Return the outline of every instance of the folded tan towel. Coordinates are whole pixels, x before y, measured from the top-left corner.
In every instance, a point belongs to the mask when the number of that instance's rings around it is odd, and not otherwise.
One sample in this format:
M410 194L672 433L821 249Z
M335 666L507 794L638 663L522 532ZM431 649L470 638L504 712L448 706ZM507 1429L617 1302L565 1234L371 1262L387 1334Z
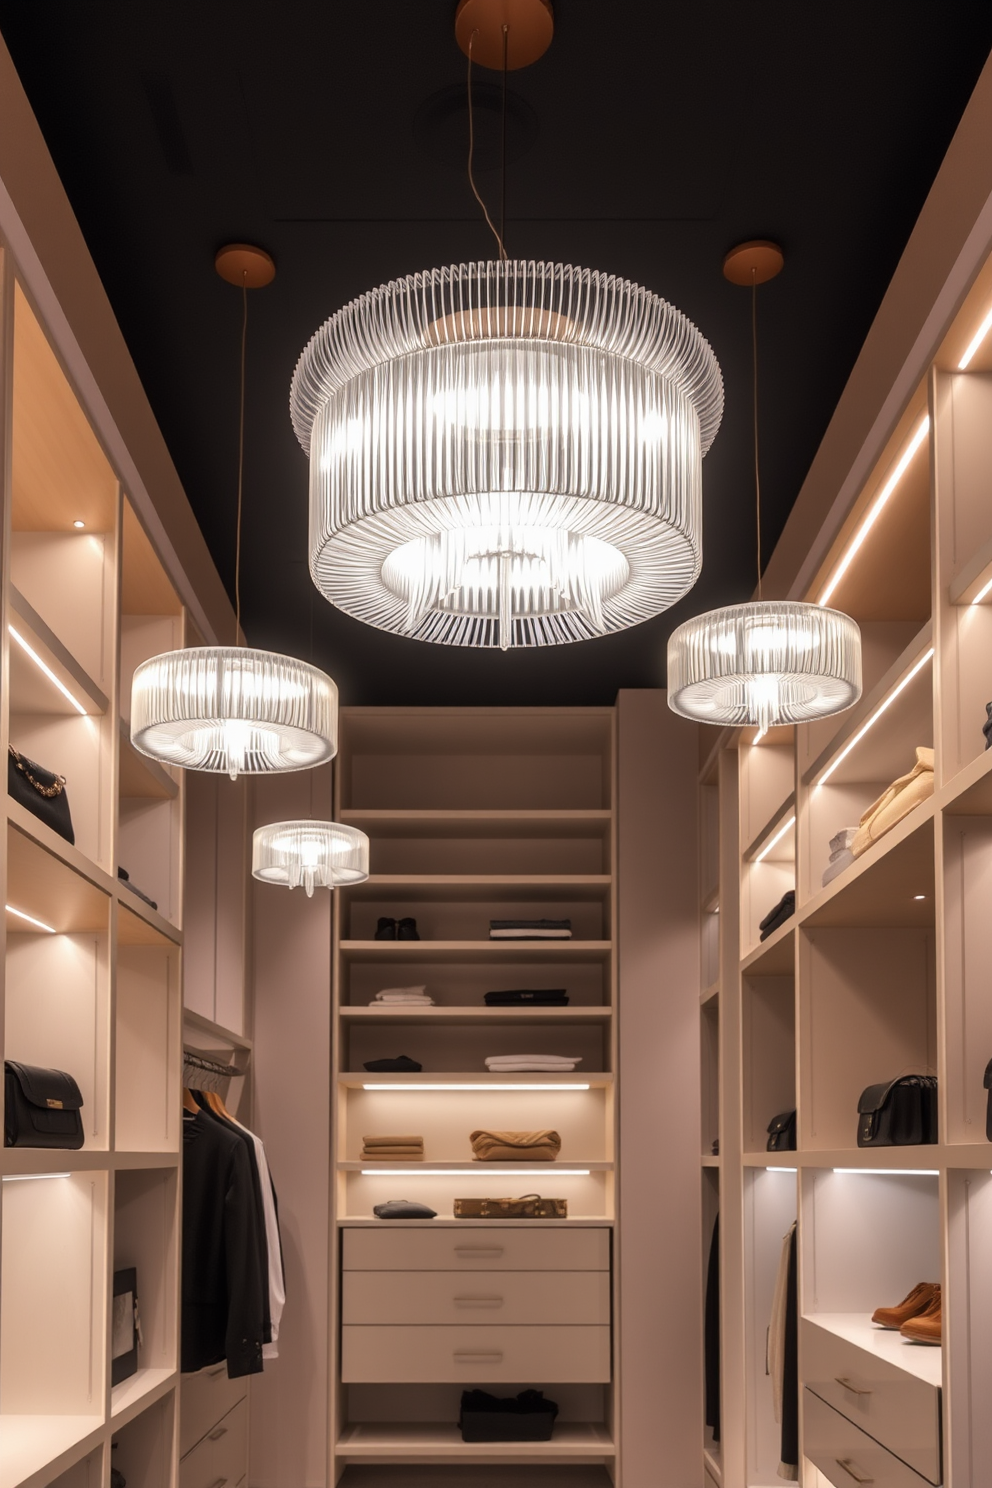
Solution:
M560 1152L561 1137L555 1130L544 1130L529 1132L475 1130L469 1135L474 1155L478 1160L495 1162L538 1161L554 1162Z
M916 750L916 764L912 770L892 783L861 817L859 828L850 849L854 858L858 857L921 802L931 796L934 790L934 750L920 745Z
M361 1155L361 1161L423 1161L424 1154L422 1149L390 1149L376 1148L371 1151L363 1151Z
M391 1147L404 1146L416 1146L423 1147L424 1139L421 1135L373 1135L371 1136L363 1136L363 1143L366 1147L385 1146Z

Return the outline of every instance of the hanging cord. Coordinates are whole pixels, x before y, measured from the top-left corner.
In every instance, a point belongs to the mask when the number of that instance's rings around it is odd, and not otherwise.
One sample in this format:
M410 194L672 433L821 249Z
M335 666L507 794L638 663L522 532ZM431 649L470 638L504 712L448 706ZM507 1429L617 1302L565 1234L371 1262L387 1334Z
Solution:
M469 131L468 176L472 191L482 210L485 220L496 239L499 247L499 256L501 261L506 261L507 256L501 235L493 224L484 201L475 184L473 172L474 140L474 125L472 91L472 48L477 31L473 31L469 40L467 82Z
M247 270L243 276L243 310L240 367L239 441L236 535L235 593L236 609L236 622L234 643L236 647L240 645L240 575L243 486L244 444L245 386L247 318L248 314L247 281Z
M755 478L756 508L757 576L758 600L760 604L762 597L761 511L760 488L758 429L758 373L756 308L757 300L756 270L752 268L752 354L753 400L754 464Z
M506 116L508 25L504 23L502 29L503 49L501 117L501 195L500 238L501 248L505 240L506 173ZM503 249L503 258L507 257Z

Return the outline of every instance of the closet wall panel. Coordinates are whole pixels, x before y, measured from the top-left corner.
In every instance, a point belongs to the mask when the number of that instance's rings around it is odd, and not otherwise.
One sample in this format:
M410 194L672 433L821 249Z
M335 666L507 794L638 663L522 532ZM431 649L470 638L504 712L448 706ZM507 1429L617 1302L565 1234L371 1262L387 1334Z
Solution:
M697 774L697 738L669 711L663 690L623 690L618 694L619 932L620 1159L619 1215L621 1302L619 1341L623 1389L620 1424L623 1488L655 1488L662 1449L666 1482L687 1484L699 1481L699 1445L703 1429L701 1322L702 1315L701 1222L699 1199L700 1108L698 879L696 799L683 785Z

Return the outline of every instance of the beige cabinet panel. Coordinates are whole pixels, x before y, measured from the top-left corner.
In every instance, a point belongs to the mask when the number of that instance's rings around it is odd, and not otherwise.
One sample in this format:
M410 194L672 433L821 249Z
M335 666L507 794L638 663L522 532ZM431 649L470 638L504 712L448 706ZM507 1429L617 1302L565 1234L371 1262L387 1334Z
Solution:
M568 1229L566 1220L552 1227L516 1228L480 1228L424 1230L403 1227L375 1229L345 1229L343 1240L343 1270L431 1271L492 1270L606 1271L609 1267L609 1230L594 1228Z
M348 1271L343 1278L342 1321L346 1324L458 1324L521 1325L558 1324L610 1324L610 1278L608 1272L473 1272L468 1281L462 1272L417 1273Z
M246 1396L214 1426L192 1450L180 1461L179 1488L233 1488L246 1473L248 1438L248 1402Z
M610 1378L610 1330L609 1326L513 1326L346 1326L342 1328L342 1379L344 1383L420 1383L459 1382L467 1386L504 1382L607 1382ZM201 1488L200 1484L189 1483L181 1488Z
M180 1388L180 1457L185 1456L247 1393L247 1377L228 1379L226 1363L219 1363L195 1373L182 1376Z

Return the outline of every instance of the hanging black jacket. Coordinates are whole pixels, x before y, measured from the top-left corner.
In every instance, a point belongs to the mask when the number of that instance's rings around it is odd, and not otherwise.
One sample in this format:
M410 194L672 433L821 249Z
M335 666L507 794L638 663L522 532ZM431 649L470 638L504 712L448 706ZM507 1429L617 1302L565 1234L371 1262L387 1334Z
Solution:
M227 1360L229 1378L261 1372L267 1278L261 1267L252 1177L244 1143L221 1123L203 1112L183 1114L183 1218L181 1368L184 1373Z

